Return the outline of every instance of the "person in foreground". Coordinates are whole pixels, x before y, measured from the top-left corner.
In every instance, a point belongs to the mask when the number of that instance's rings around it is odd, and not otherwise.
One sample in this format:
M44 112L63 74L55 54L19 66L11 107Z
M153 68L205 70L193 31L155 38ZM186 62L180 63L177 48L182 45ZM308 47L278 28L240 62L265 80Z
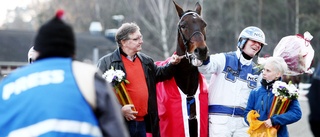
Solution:
M248 127L243 120L244 109L245 109L250 91L257 86L257 80L260 74L254 68L253 57L259 53L264 45L268 45L265 42L265 35L261 29L253 26L246 27L248 28L243 29L238 38L238 50L233 52L211 55L208 59L204 61L202 66L198 68L201 73L206 74L212 74L208 89L209 103L209 136L212 137L216 136L235 137L244 137L248 136L246 132Z
M101 76L101 74L95 66L79 62L74 60L76 47L73 29L62 20L63 11L59 10L54 18L41 26L35 38L34 49L37 54L36 60L31 64L16 70L0 82L0 92L1 96L0 101L0 130L1 128L0 136L18 137L29 136L27 137L46 136L60 136L77 137L81 136L96 137L129 137L119 106L116 101L112 89Z
M313 74L312 79L311 86L309 90L309 93L307 94L309 106L310 107L309 122L310 127L314 137L319 137L320 135L320 109L319 105L320 97L320 62L318 62L316 69Z
M152 133L152 137L156 137L160 136L159 131L159 122L157 106L156 91L156 82L161 81L172 78L175 70L175 64L179 63L181 58L174 54L171 61L167 65L159 67L155 65L153 60L148 56L140 52L142 50L143 38L138 25L134 23L124 23L118 30L115 37L118 47L114 52L104 56L98 62L97 67L103 72L104 72L112 68L116 70L122 70L125 74L126 78L130 83L126 85L126 89L129 95L132 100L133 104L125 105L122 108L122 112L126 120L127 124L131 137L145 137L146 133ZM133 111L132 108L135 108L136 111Z
M255 110L261 115L257 120L264 121L264 125L268 128L273 127L279 125L280 127L277 132L278 137L289 137L288 131L286 125L296 122L301 119L302 115L301 108L300 110L300 105L297 99L294 99L290 102L286 112L282 114L270 116L272 118L268 118L272 104L274 96L272 92L272 87L275 81L279 81L285 72L288 68L286 63L282 57L269 57L266 61L263 70L261 84L259 88L253 90L250 94L245 112L245 119L247 123L247 115L250 110Z

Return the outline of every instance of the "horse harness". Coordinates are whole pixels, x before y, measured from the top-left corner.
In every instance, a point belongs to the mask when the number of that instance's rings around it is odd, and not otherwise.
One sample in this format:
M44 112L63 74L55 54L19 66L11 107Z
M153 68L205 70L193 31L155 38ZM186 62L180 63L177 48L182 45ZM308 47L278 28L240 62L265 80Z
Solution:
M203 36L204 36L204 40L206 40L206 36L204 35L203 34L202 32L198 31L193 32L191 36L190 36L188 40L183 33L182 34L180 23L184 17L188 15L192 15L194 17L201 17L198 13L191 11L188 12L184 13L181 17L178 23L178 31L182 38L185 49L186 49L185 54L186 59L190 60L189 61L190 64L191 62L191 61L194 57L195 59L194 55L190 54L188 51L188 44L189 44L191 39L195 34L199 33Z
M195 34L199 33L199 34L204 36L204 39L206 39L205 35L203 35L203 33L199 31L197 31L193 32L191 36L190 36L188 40L182 32L181 28L180 23L185 16L190 15L191 15L196 18L201 16L197 13L192 11L188 12L186 12L186 13L182 15L178 23L178 31L182 38L185 49L186 49L185 54L186 60L187 58L190 64L193 58L195 58L193 54L188 53L188 44L189 44L191 39ZM186 99L187 107L187 111L189 118L189 120L196 120L196 112L191 113L192 106L195 107L195 100L194 95L188 95ZM194 107L193 110L195 109Z

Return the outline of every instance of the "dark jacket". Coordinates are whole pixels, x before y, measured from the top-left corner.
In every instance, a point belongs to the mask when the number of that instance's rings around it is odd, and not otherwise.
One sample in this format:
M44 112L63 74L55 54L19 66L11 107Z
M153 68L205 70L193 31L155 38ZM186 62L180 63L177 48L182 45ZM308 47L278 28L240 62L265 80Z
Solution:
M146 123L147 132L152 132L153 136L154 137L158 137L160 136L159 129L159 122L157 106L156 89L156 83L160 81L166 80L172 78L174 73L174 69L173 65L169 64L165 66L161 67L159 67L155 65L153 59L148 56L142 53L137 53L138 58L141 60L142 66L145 74L148 90L149 97L148 98L148 113L145 117L144 119ZM115 50L115 51L104 56L99 60L97 65L98 67L103 73L108 70L113 66L115 70L121 70L125 72L126 74L126 70L120 56L120 50L119 48Z
M90 105L91 106L98 121L103 137L114 137L118 136L125 137L129 137L129 133L124 124L124 119L121 115L120 106L119 106L113 91L110 84L106 82L106 80L101 77L101 72L94 66L76 61L73 61L72 66L72 71L73 73L79 88L83 96Z
M247 115L250 110L255 110L259 112L260 116L257 120L264 121L268 119L268 115L270 112L270 110L274 96L270 88L268 91L264 85L262 85L262 86L258 88L251 91L248 101L246 110L245 111L245 120L248 124L247 117ZM277 136L280 137L287 137L289 136L287 128L286 124L287 125L296 122L301 119L302 115L301 108L300 110L300 105L297 99L295 99L290 102L286 112L283 114L271 116L272 126L280 125L280 127L278 131L277 132Z
M320 135L320 130L319 132L320 126L320 109L319 105L320 95L320 62L318 62L318 65L316 69L313 74L311 86L309 90L309 92L307 96L310 109L309 120L310 127L312 132L315 137L319 137Z

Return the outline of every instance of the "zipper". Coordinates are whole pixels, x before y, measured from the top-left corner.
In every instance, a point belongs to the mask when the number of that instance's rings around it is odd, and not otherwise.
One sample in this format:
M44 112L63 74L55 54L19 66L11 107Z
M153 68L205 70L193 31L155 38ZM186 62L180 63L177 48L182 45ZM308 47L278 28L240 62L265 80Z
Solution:
M264 111L264 103L263 105L264 101L262 97L261 103L262 107L262 111Z
M270 96L270 92L268 92L268 94L267 94L267 104L269 104L269 99L270 97L269 96ZM268 110L265 110L268 111ZM268 105L267 105L268 106ZM267 109L267 108L266 108ZM269 113L269 112L268 113Z

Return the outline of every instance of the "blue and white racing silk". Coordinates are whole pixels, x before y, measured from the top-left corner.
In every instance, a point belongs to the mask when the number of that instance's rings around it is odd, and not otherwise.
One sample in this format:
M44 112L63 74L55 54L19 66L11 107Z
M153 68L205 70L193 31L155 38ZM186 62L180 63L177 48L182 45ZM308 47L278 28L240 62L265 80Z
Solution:
M209 137L218 136L224 136L228 134L233 134L234 137L245 137L249 135L246 132L248 127L244 121L244 109L246 108L249 95L252 89L256 87L259 80L259 75L253 65L252 60L247 60L242 56L240 56L240 51L239 50L235 52L215 54L216 55L210 55L210 62L199 67L199 71L204 74L211 74L211 78L209 84L208 92L209 112Z

